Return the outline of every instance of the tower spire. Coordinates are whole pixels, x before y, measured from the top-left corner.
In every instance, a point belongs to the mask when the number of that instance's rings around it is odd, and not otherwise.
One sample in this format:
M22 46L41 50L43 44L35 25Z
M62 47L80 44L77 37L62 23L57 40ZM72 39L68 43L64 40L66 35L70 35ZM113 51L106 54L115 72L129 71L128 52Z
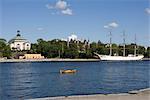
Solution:
M17 36L22 36L20 34L20 30L17 30Z

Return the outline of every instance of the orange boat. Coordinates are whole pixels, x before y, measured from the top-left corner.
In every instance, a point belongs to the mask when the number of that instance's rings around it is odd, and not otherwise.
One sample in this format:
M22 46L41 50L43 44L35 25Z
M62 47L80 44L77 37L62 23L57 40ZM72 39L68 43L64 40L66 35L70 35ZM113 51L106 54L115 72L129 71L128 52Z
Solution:
M78 71L76 70L60 70L60 73L63 74L72 73L76 73Z

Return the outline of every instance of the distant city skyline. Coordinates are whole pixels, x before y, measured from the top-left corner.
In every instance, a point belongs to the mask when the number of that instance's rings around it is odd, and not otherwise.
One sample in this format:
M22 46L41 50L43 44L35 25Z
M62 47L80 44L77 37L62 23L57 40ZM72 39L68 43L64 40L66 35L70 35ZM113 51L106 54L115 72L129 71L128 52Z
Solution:
M127 44L130 43L134 43L134 37L136 33L137 39L137 44L147 46L149 46L150 39L150 25L149 27L150 19L150 0L0 0L0 38L4 38L8 41L12 38L16 36L18 29L23 37L27 39L31 42L35 43L37 39L42 38L46 40L57 39L65 39L73 33L77 35L81 39L85 39L96 42L99 40L104 43L109 43L109 30L112 29L112 39L113 43L122 44L123 42L123 31L127 32L126 33L126 40Z

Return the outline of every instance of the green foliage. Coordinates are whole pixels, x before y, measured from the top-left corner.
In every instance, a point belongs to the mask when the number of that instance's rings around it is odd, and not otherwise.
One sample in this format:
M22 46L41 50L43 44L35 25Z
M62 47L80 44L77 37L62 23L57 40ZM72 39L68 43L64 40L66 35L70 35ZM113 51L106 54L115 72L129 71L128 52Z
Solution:
M0 37L0 42L6 43L7 41L5 39L1 38Z
M143 54L144 55L146 50L145 47L141 46L139 46L137 47L137 51L139 54Z
M50 41L46 41L42 39L38 39L37 42L37 43L31 45L31 50L28 52L33 53L39 53L46 57L47 58L80 58L93 58L95 56L94 53L95 52L105 55L109 55L109 44L105 44L100 41L100 40L96 43L97 42L93 42L89 44L86 44L87 41L85 39L83 42L79 41L75 41L71 40L69 44L69 48L66 41L63 41L58 39L54 39ZM112 46L112 55L123 55L123 47L122 45L118 45L113 43ZM141 46L136 46L137 48L137 54L143 54L146 56L144 57L149 57L150 50L149 46L146 51L145 47ZM134 54L135 44L133 43L126 45L126 57L129 54Z
M0 39L0 57L5 57L10 58L11 57L11 53L10 46L6 44L6 40L4 39Z
M10 58L11 56L11 50L9 45L7 45L4 47L3 56L4 57Z
M92 42L90 45L91 49L90 47L91 51L92 52L96 52L97 50L96 51L97 47L97 43L96 42Z
M64 56L66 58L78 58L79 56L78 48L76 43L71 43L68 48L65 49Z
M15 52L10 50L10 46L8 45L7 44L5 39L0 39L0 57L6 57L10 58L17 54L33 53L37 54L39 53L46 57L47 58L92 58L95 56L94 53L95 52L105 55L109 55L109 44L105 44L100 41L100 40L97 42L87 43L87 41L86 40L82 42L80 41L70 41L69 46L68 46L66 41L63 41L58 39L54 39L50 41L46 41L42 39L38 39L36 43L31 44L31 50L29 51L20 51ZM150 57L150 47L147 48L147 49L143 46L136 46L137 48L137 54L142 54L146 57ZM112 54L123 55L123 47L122 45L112 44ZM130 54L134 54L135 43L134 45L133 43L131 44L126 45L126 55Z
M31 51L30 49L29 53L34 53L32 54L37 53L37 50L38 44L34 43L36 44L31 44Z
M150 47L147 47L145 54L144 52L144 57L149 58L150 58Z
M32 44L31 51L34 53L40 53L44 56L48 58L54 58L58 57L65 58L93 58L95 55L92 53L96 52L100 54L107 55L109 55L109 44L103 44L100 40L96 43L97 42L93 42L90 44L86 44L86 39L84 42L78 41L70 41L69 46L70 47L67 47L67 43L66 41L62 41L58 39L56 39L49 41L45 41L42 39L38 39L37 42L37 44ZM119 45L113 43L112 46L112 54L115 55L123 55L123 46ZM147 58L148 56L149 47L147 50L142 46L137 46L137 53L140 54L144 54ZM135 44L131 43L133 44L126 45L126 55L130 54L134 54L134 52Z
M126 45L126 54L134 54L134 51L135 47L134 49L135 45L133 44L129 45Z

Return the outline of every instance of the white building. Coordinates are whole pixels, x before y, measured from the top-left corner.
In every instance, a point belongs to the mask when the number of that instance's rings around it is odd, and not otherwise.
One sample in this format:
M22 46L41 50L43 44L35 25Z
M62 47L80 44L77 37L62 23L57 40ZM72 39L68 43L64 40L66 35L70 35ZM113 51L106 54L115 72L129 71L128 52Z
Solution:
M8 42L10 46L11 50L22 50L20 51L25 50L30 50L31 48L31 44L19 34L20 32L18 29L17 33L16 37L15 37Z
M78 40L76 35L74 34L70 35L72 36L68 36L68 41L72 41L70 40L77 41Z

